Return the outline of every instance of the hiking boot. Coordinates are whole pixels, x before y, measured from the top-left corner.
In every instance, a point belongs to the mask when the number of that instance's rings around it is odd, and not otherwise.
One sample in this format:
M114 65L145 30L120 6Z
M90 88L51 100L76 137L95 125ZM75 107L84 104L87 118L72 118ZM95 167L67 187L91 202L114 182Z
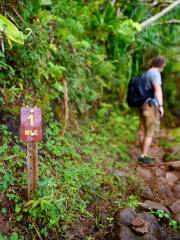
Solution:
M138 159L138 161L140 164L144 164L151 165L155 163L155 159L148 156L142 156L144 157L140 156Z

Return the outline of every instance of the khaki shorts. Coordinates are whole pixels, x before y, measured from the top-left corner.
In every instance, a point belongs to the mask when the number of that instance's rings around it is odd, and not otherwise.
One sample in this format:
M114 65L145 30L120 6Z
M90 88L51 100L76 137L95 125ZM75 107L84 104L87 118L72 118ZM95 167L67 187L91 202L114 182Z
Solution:
M142 134L147 137L152 137L159 132L160 124L160 114L157 108L153 105L152 104L150 105L146 103L140 108L139 107L140 119L140 134Z

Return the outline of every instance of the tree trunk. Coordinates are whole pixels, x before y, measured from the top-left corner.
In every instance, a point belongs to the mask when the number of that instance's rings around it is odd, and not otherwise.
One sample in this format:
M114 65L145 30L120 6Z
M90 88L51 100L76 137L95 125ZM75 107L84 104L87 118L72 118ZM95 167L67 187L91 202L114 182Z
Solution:
M4 42L2 32L0 30L0 42L1 50L4 54L5 49L4 46Z
M116 2L116 0L112 0L111 2L112 6L114 6Z
M147 27L163 16L165 15L180 4L180 0L176 0L175 2L169 5L169 6L164 9L159 13L154 16L153 16L146 20L141 23L142 28L146 28Z
M63 129L61 133L61 136L64 136L65 133L67 128L68 119L69 115L68 100L68 96L67 83L63 77L62 80L62 81L64 89L64 115L65 113L64 121L64 125Z

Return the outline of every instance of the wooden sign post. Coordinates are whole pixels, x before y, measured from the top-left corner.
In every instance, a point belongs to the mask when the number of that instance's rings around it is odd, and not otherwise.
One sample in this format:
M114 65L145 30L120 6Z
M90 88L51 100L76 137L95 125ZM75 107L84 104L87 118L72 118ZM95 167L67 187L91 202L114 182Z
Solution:
M28 184L27 191L28 195L28 199L34 194L37 188L38 182L38 146L37 142L42 140L42 120L41 109L39 108L24 107L22 108L21 109L21 122L20 135L20 139L25 142L27 142L27 162Z

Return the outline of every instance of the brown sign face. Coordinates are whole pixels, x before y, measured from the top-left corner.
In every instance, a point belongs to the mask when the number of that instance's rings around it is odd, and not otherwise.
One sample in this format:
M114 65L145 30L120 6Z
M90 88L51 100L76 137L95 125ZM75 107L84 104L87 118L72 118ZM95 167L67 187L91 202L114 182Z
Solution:
M22 141L29 142L36 142L42 140L42 120L41 109L39 108L38 108L25 107L21 108L21 123L20 134L20 138Z

